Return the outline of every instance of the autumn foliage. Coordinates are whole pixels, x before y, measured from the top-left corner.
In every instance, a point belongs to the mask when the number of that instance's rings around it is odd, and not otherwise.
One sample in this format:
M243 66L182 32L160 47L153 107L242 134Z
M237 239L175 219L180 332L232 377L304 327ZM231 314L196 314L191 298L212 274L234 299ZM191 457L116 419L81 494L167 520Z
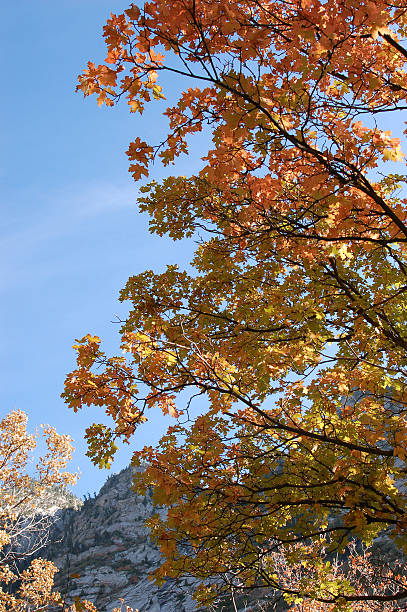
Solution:
M202 589L196 596L206 602L221 588L269 588L333 607L403 602L407 592L404 579L380 590L362 588L350 571L349 580L318 580L318 568L355 538L369 545L384 529L401 556L407 549L406 455L407 451L407 328L406 324L407 238L404 159L401 147L407 98L405 83L407 7L406 1L300 0L291 1L217 0L153 0L141 8L133 4L121 15L112 15L104 29L108 57L103 65L90 64L80 77L79 89L111 107L125 99L132 112L142 113L150 102L162 111L167 75L181 88L177 103L164 111L169 127L160 144L135 139L129 147L130 170L136 180L149 174L150 163L158 157L166 166L188 151L188 139L204 129L212 133L212 144L193 177L176 176L141 187L140 208L150 214L152 232L174 238L198 238L192 274L170 265L162 275L149 271L130 278L120 296L131 309L121 331L123 356L110 357L103 352L99 338L88 336L77 342L78 366L67 378L64 398L74 410L93 403L105 409L114 426L94 425L88 429L89 455L102 466L111 463L118 438L128 442L138 426L159 410L174 417L174 423L156 448L146 448L134 457L149 463L139 488L153 486L155 503L167 506L167 515L151 519L152 532L165 557L156 579L192 575L202 578ZM276 551L293 567L306 555L309 579L291 585L272 566Z
M28 473L32 470L33 453L38 444L38 435L27 433L27 416L23 411L15 410L6 415L0 422L0 611L5 612L18 612L43 610L62 602L60 595L53 590L54 575L58 571L54 564L38 555L47 542L51 518L45 513L38 513L42 497L53 486L65 487L76 482L76 475L65 471L66 466L72 455L72 442L69 436L59 434L50 426L42 426L42 434L46 449L45 453L37 459L35 472Z

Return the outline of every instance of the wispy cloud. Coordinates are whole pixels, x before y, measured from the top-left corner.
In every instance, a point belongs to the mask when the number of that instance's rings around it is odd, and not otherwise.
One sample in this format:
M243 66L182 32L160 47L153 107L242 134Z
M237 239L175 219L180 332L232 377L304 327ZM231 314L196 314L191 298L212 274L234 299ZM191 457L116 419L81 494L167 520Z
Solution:
M8 207L11 211L8 221L3 216L3 225L0 229L0 245L8 245L28 239L30 243L38 242L51 235L59 235L71 231L73 224L80 219L122 210L124 208L136 208L137 190L132 184L120 185L99 182L97 183L77 186L73 189L46 193L29 194L30 204L24 201L26 197L21 193L19 200ZM21 204L21 216L19 212L19 204Z
M5 207L9 212L8 217L3 217L0 229L0 247L2 290L10 283L14 283L35 265L35 260L42 259L42 265L46 264L47 252L49 256L49 268L53 266L53 255L60 260L63 254L58 252L58 240L66 242L71 236L73 250L80 233L85 234L87 226L91 231L92 225L96 224L107 233L113 216L117 215L128 223L128 215L134 216L134 223L137 218L137 188L131 184L119 185L106 182L89 184L76 186L68 190L43 193L18 194L18 199ZM37 267L36 274L41 274L41 270Z

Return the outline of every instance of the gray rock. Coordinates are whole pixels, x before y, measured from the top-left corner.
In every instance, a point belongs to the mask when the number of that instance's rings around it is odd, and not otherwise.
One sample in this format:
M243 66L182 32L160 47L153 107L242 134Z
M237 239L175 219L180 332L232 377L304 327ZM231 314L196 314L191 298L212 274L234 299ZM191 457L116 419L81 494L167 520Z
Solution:
M148 529L144 525L146 519L155 511L149 494L144 497L135 494L131 486L134 469L128 468L108 479L96 497L87 499L79 509L62 510L51 534L52 543L42 555L54 562L60 570L56 586L62 593L67 592L67 602L72 601L76 597L89 599L103 612L110 612L115 607L120 607L120 598L129 606L142 612L191 612L198 609L191 595L194 589L194 579L180 582L169 581L159 587L147 577L161 563L160 551L151 542Z

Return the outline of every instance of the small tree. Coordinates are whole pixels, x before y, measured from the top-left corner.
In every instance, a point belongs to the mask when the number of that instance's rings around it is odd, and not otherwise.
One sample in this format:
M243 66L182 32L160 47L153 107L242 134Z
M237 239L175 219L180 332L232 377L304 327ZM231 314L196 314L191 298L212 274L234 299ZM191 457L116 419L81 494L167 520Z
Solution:
M72 445L70 436L58 434L51 426L42 426L42 433L47 449L44 455L37 461L35 472L29 474L32 453L36 447L38 436L27 432L27 415L20 410L11 412L0 421L0 609L5 612L33 612L61 602L59 594L53 591L53 579L57 568L51 562L41 558L33 558L47 542L51 518L41 510L42 497L47 497L50 488L56 485L63 488L76 482L76 475L65 471L66 466L72 455Z

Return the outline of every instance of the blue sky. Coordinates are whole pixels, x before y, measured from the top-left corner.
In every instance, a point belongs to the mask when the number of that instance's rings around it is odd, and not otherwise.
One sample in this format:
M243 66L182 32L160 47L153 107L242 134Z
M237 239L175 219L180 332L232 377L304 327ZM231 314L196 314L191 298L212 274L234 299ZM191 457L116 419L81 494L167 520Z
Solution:
M149 235L146 218L138 213L136 203L138 188L129 175L125 152L130 141L137 136L152 142L159 142L166 126L159 116L166 102L158 102L142 116L129 114L125 106L111 110L97 107L96 100L75 93L76 79L88 60L102 61L105 55L102 28L111 11L120 12L128 6L124 0L18 0L2 4L1 38L2 52L1 140L0 171L2 213L0 220L1 281L0 314L2 325L0 340L0 359L2 376L0 416L17 407L29 413L31 428L41 423L49 423L74 437L77 450L72 467L83 473L75 492L81 494L98 490L108 473L94 468L85 456L84 429L92 422L104 420L99 409L87 409L75 415L66 408L60 397L65 376L74 367L74 353L71 347L75 339L89 333L100 335L108 352L116 352L118 344L118 325L113 323L115 314L126 316L126 305L118 304L117 295L129 276L150 268L160 272L167 263L187 264L194 248L191 243L175 243ZM165 429L167 421L159 414L151 413L150 420L136 435L133 448L155 443ZM199 139L191 149L192 153L170 170L176 174L190 174L199 168ZM117 471L129 463L132 448L125 447L112 469ZM162 178L164 170L158 166L153 169L152 178ZM170 99L177 95L172 87L163 91ZM386 171L398 171L393 163Z
M138 188L129 175L125 149L135 136L157 141L165 125L158 119L159 105L150 114L130 116L126 108L98 109L95 98L85 99L75 92L76 78L88 60L103 61L104 47L101 35L102 27L111 11L121 12L128 4L114 0L19 0L2 6L1 36L3 56L2 135L0 170L2 213L0 224L1 278L0 314L2 323L0 350L2 377L0 415L16 407L29 413L31 428L40 423L49 423L74 437L77 450L72 467L83 472L76 490L79 495L97 490L109 474L93 467L84 455L86 449L82 439L85 427L103 416L98 409L87 409L76 415L67 409L60 398L65 375L74 365L73 341L86 333L98 334L113 353L118 343L117 324L111 323L116 313L125 316L126 306L117 302L118 292L129 276L148 268L162 270L167 263L185 264L191 256L192 244L174 243L148 234L147 219L136 211ZM164 417L152 413L150 422L143 427L133 443L138 447L155 442L166 427ZM198 156L182 160L173 172L185 174L193 172ZM120 455L112 470L116 472L128 463L132 451L127 447ZM154 171L154 179L164 175L158 166Z

